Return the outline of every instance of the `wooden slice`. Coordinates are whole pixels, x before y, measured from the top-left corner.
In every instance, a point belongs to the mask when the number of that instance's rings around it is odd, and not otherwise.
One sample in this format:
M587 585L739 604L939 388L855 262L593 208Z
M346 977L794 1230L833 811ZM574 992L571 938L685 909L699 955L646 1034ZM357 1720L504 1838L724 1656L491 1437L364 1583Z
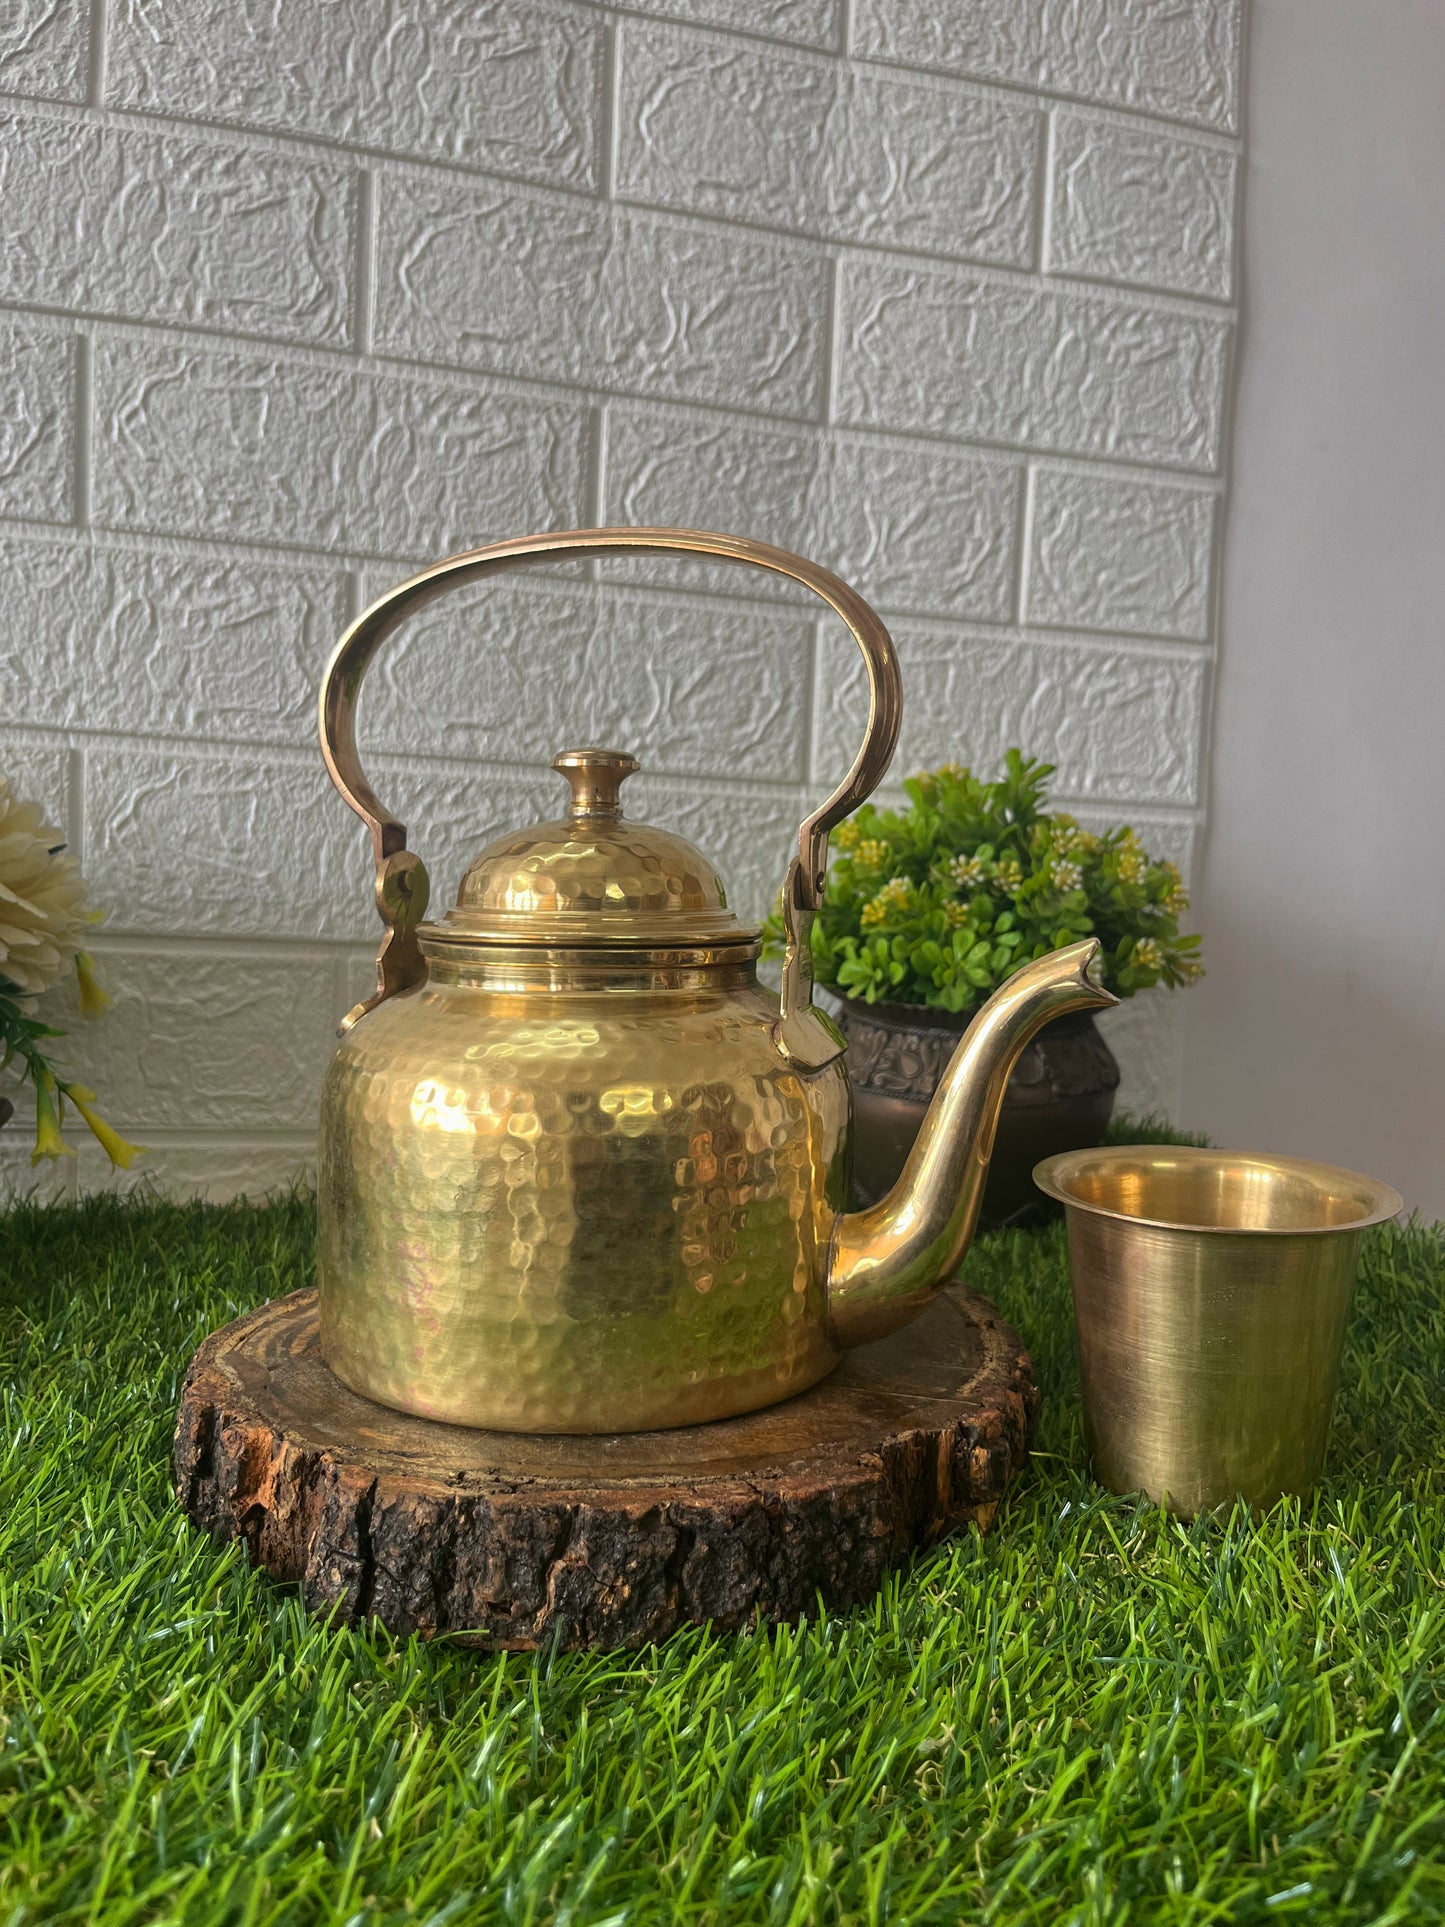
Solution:
M350 1392L320 1360L316 1292L297 1291L214 1333L195 1353L183 1390L173 1455L178 1495L189 1516L220 1540L243 1538L253 1560L281 1580L300 1581L308 1606L353 1621L374 1617L398 1633L460 1633L491 1647L636 1647L692 1621L734 1629L758 1616L771 1622L864 1601L911 1551L971 1522L986 1530L1009 1479L1022 1465L1039 1399L1028 1354L985 1298L954 1285L904 1331L850 1354L830 1378L796 1399L744 1417L673 1431L593 1437L518 1435L454 1427L394 1412Z

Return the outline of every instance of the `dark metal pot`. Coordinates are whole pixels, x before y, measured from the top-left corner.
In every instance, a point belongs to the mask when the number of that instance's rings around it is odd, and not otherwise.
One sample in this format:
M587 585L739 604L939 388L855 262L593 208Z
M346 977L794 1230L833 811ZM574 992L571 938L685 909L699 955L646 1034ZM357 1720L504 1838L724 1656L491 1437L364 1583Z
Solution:
M998 1125L982 1211L982 1223L994 1226L1049 1209L1032 1182L1032 1169L1044 1158L1063 1151L1095 1147L1103 1141L1114 1106L1120 1071L1092 1016L1086 1013L1056 1018L1025 1048L1009 1083ZM848 1039L847 1062L854 1100L854 1186L863 1204L874 1202L896 1182L939 1080L969 1019L921 1006L843 1002L837 1018Z

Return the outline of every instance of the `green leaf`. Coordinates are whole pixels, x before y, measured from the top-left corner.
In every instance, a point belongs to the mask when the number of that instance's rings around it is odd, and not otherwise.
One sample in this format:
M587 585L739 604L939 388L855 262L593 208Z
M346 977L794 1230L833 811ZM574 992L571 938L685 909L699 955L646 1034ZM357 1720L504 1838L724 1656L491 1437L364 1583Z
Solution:
M1163 906L1175 883L1175 873L1140 851L1123 826L1086 836L1071 819L1047 813L1044 794L1053 767L1013 747L1005 752L999 777L991 782L960 766L912 773L903 784L907 807L887 810L866 803L850 819L859 839L882 844L882 853L870 866L834 846L820 915L813 926L814 969L818 980L853 995L954 1008L990 991L1026 962L1090 933L1101 938L1106 986L1123 996L1156 983L1178 986L1198 975L1201 939L1179 931L1178 917ZM959 856L976 857L989 873L1002 861L1018 864L1022 880L1011 895L989 874L970 892L963 924L949 923L949 908L959 897L950 869ZM904 877L916 893L881 929L862 930L861 913L886 878ZM1069 891L1057 890L1051 869L1061 854L1081 868L1081 881ZM764 924L765 955L781 955L782 921L774 909ZM1134 945L1146 935L1159 947L1160 964L1145 971L1134 959ZM1119 876L1120 865L1138 874L1133 882Z

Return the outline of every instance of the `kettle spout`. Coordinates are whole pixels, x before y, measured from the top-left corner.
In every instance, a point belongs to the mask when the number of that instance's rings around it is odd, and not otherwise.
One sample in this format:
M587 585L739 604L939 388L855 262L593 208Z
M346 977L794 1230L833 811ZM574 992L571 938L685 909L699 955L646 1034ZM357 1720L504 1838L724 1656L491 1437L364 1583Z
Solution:
M1012 976L982 1007L960 1042L933 1099L897 1184L875 1205L857 1213L839 1215L834 1227L826 1285L828 1316L834 1342L844 1348L881 1337L910 1320L954 1274L970 1242L978 1216L1005 1089L1017 1059L1032 1037L1049 1021L1068 1012L1109 1007L1119 1002L1093 976L1101 945L1090 938L1040 958Z

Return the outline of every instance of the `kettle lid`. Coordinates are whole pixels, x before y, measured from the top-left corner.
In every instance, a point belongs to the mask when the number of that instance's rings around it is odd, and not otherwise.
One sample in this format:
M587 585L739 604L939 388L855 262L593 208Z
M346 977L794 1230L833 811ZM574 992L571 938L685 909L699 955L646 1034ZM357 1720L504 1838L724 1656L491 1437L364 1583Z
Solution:
M462 878L456 904L442 923L423 926L428 939L466 942L545 943L556 945L684 945L753 942L760 928L742 924L727 905L724 887L712 863L688 841L676 834L624 819L619 794L622 782L641 765L627 752L603 749L564 750L551 764L571 784L571 798L564 818L506 833L475 856Z

